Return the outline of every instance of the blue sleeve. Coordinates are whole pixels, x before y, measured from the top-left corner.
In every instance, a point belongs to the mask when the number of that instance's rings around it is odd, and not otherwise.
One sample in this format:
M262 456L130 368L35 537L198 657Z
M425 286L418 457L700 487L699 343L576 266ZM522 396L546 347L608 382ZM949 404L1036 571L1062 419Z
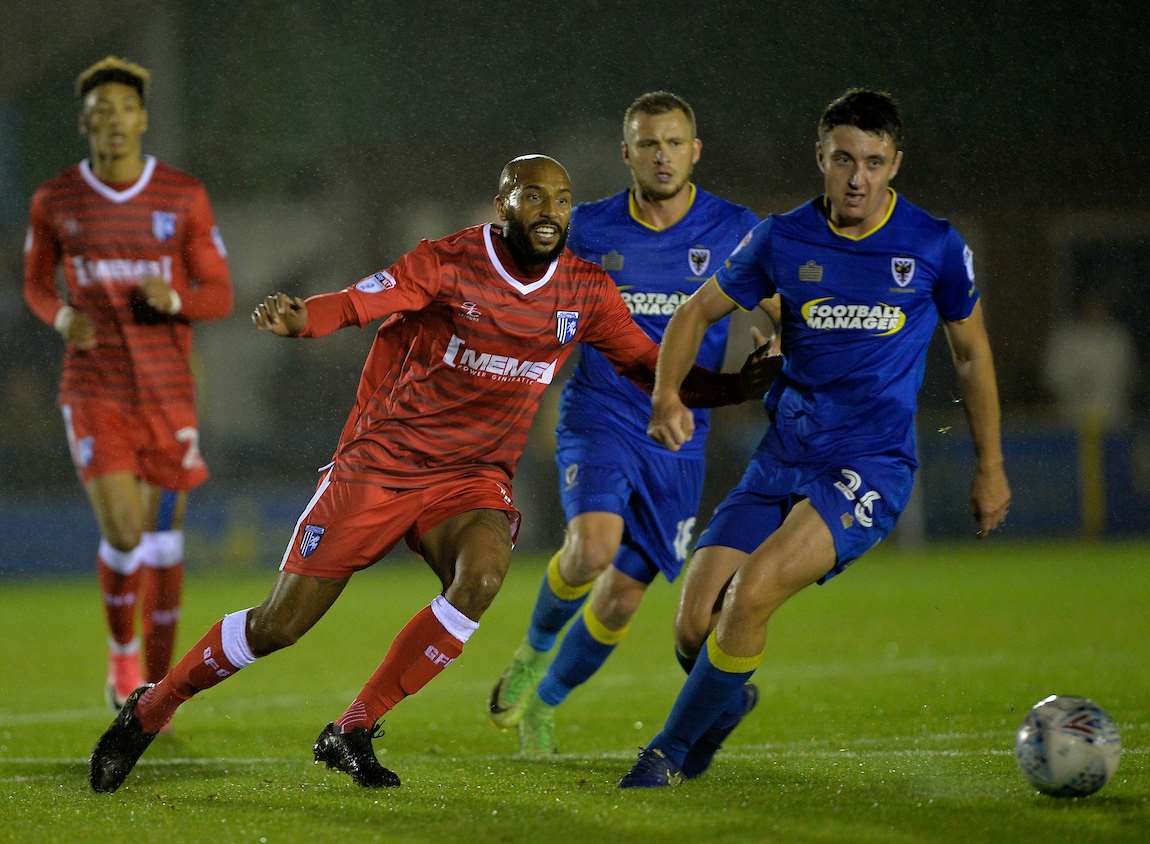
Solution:
M751 229L717 272L714 277L721 290L738 305L745 310L752 310L764 298L774 295L777 287L769 275L769 266L772 220L769 218Z
M933 300L942 319L951 322L968 318L980 297L975 284L974 261L973 253L954 228L950 228L944 241L938 277L933 290Z

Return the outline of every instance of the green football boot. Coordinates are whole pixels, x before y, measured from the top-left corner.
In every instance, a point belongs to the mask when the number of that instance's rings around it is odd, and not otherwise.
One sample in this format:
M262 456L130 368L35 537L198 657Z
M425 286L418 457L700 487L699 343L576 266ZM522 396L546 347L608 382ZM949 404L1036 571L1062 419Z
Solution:
M523 714L518 726L521 754L527 756L544 756L558 752L555 736L555 715L556 707L544 703L537 694L531 693L523 710Z
M525 703L546 670L550 654L546 651L537 651L525 640L517 650L510 664L501 676L492 691L489 703L489 714L492 722L502 730L517 726L523 717Z

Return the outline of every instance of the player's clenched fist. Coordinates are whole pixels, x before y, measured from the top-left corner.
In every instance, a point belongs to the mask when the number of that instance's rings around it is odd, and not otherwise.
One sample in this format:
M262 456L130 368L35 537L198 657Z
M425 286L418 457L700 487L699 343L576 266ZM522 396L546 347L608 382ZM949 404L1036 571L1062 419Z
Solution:
M280 292L266 297L252 312L252 321L258 329L268 331L282 337L296 336L306 329L308 322L307 309L304 299Z
M694 414L683 403L677 394L667 394L663 396L652 396L652 415L647 430L648 436L672 451L678 451L694 434Z

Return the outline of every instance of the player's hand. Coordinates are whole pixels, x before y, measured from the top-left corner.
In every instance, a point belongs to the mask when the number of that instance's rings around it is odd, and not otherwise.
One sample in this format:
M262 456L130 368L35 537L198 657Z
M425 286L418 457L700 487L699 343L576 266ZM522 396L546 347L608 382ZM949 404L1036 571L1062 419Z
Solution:
M676 392L663 395L652 395L652 414L647 430L648 436L672 451L677 451L694 435L694 415L683 403Z
M782 369L783 357L777 354L771 354L771 345L765 336L756 326L751 326L751 334L755 348L748 356L740 371L740 378L744 400L748 400L761 398Z
M161 278L154 276L148 276L143 278L138 286L147 304L153 309L163 314L172 315L176 310L176 299L169 284Z
M269 296L253 310L252 319L257 329L267 331L282 337L295 337L305 330L308 324L307 308L304 299L280 292Z
M65 342L83 351L91 350L97 346L96 330L93 320L86 314L78 310L71 310L71 314L58 329Z
M971 504L974 517L978 525L977 538L984 539L993 530L1005 522L1011 499L1011 493L1002 463L988 467L979 466L971 486Z

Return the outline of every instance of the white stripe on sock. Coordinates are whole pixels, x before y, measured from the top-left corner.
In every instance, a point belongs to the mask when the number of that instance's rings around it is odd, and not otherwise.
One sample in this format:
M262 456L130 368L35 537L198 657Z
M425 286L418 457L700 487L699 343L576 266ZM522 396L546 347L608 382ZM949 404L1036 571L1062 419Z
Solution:
M226 615L222 622L221 636L224 653L229 662L237 669L241 668L254 662L256 658L251 652L246 636L246 619L251 607L244 610Z
M466 643L473 633L477 630L479 623L470 619L453 606L443 595L436 597L430 605L433 613L448 632L462 643Z
M129 551L121 551L110 545L107 540L102 538L99 545L98 553L100 558L109 569L123 575L131 575L139 568L139 546Z

